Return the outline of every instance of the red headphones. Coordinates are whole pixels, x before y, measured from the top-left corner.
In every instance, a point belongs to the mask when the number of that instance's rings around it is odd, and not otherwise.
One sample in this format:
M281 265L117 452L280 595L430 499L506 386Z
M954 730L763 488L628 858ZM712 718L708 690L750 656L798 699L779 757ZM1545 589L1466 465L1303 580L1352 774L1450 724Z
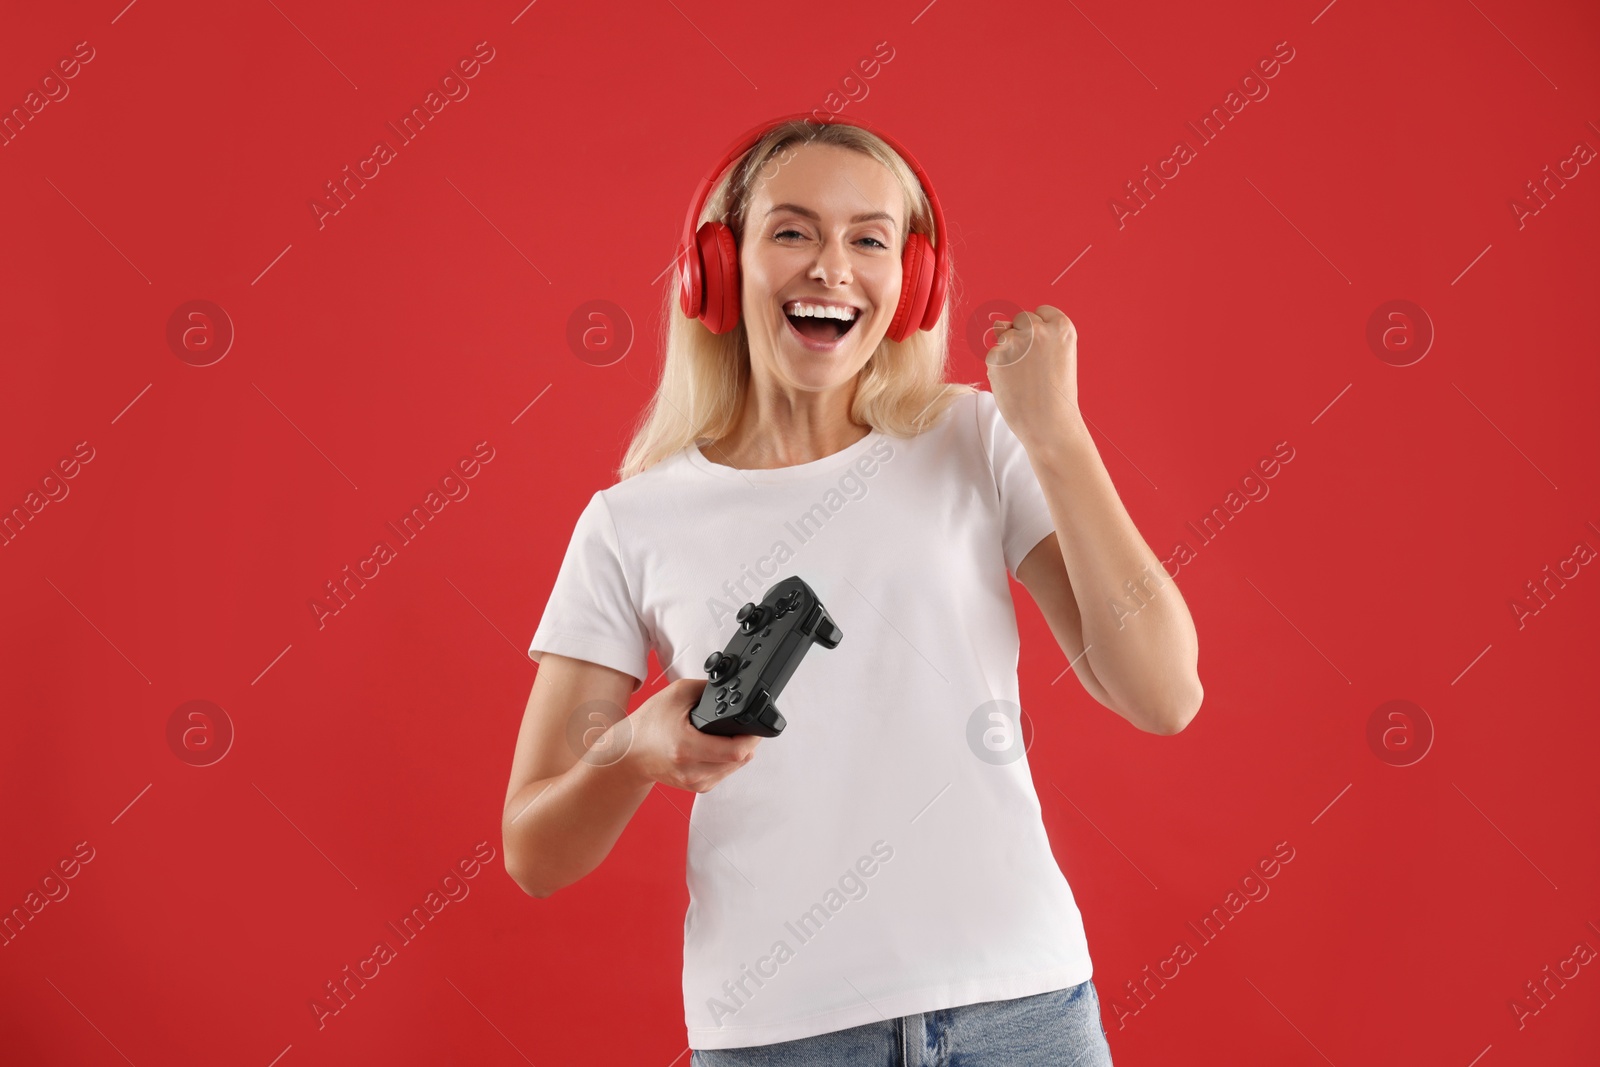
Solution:
M736 242L729 225L715 219L693 229L707 198L725 170L748 151L770 130L792 120L811 119L805 112L761 124L738 139L717 166L698 186L684 228L679 250L679 305L685 315L701 319L714 334L724 334L738 324L740 312L740 272ZM909 233L902 257L903 277L899 301L886 335L899 343L917 329L931 329L940 316L948 282L949 264L940 251L949 240L942 209L928 177L913 156L888 135L862 122L842 123L871 131L895 149L918 178L931 206L939 247L934 247L924 233Z

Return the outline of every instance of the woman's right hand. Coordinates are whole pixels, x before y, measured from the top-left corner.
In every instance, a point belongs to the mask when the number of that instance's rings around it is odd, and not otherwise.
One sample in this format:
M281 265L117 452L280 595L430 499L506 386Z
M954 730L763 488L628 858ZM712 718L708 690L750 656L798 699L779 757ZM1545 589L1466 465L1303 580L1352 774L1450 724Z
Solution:
M636 711L609 727L613 742L626 753L617 761L639 778L698 793L706 792L749 761L762 738L757 735L722 736L704 733L691 724L688 713L699 701L708 679L685 678L672 682L644 702Z

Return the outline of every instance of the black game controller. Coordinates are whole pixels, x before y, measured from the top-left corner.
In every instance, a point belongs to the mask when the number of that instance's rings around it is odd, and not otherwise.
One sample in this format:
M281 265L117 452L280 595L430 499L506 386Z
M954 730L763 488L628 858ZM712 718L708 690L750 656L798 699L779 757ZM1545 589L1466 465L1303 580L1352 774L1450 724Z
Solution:
M774 703L813 641L830 650L838 646L843 634L828 614L813 590L797 576L790 576L768 589L761 604L745 603L736 614L740 625L723 652L713 652L703 664L710 680L699 702L690 712L691 723L703 732L726 736L753 734L765 737L777 736L787 724Z

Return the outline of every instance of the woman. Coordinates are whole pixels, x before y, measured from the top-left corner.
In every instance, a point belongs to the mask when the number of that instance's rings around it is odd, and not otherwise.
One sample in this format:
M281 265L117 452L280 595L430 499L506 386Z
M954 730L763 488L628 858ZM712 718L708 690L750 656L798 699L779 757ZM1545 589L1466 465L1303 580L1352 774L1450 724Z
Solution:
M1147 732L1176 734L1198 710L1197 642L1186 606L1124 510L1076 409L1075 337L1069 320L1048 305L1004 324L987 363L992 393L946 381L949 258L938 201L916 161L861 126L787 120L747 135L702 185L689 219L677 302L669 298L662 379L611 487L595 493L579 518L529 653L541 664L518 739L504 814L507 871L531 895L544 897L595 869L656 783L693 791L682 992L693 1066L881 1064L1110 1064L1081 917L1049 846L1019 732L1017 628L1008 572L1029 590L1087 691ZM687 720L707 681L699 665L732 635L737 608L792 573L809 583L845 635L838 647L809 654L777 700L789 725L776 737L705 735ZM652 648L672 682L628 716L621 710L644 680Z

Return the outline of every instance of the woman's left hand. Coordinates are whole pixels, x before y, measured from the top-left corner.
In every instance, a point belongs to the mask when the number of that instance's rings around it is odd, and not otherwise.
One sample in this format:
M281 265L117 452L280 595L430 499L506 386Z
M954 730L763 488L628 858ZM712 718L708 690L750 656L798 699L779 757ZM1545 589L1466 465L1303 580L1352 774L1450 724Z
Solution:
M986 354L987 374L996 403L1009 428L1026 447L1051 438L1064 426L1082 426L1077 396L1076 373L1076 330L1070 319L1056 307L1042 304L1035 312L1021 311L1014 321L996 321L997 342Z

